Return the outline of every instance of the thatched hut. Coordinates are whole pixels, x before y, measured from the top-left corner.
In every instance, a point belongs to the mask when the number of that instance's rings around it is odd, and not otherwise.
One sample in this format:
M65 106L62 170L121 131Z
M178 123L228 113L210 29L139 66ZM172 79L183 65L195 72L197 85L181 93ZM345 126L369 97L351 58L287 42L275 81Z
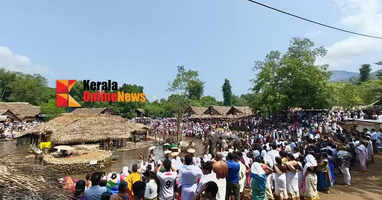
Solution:
M378 111L382 111L382 98L378 100L369 105L365 106L362 106L361 109L363 110Z
M248 116L253 115L253 113L252 109L248 106L232 106L228 112L227 111L227 115L242 116Z
M112 109L108 108L78 108L76 109L70 113L74 114L107 114L114 115L116 114Z
M195 115L203 115L203 114L207 109L207 107L201 107L193 106L189 106L186 110L186 112L185 110L186 115L190 116Z
M0 102L0 109L5 110L5 109L10 111L15 114L18 119L24 121L32 121L38 118L40 113L40 108L41 107L32 105L26 102Z
M146 115L146 114L145 110L141 108L137 108L136 111L136 116L139 117L145 117Z
M362 132L365 128L369 130L373 129L378 130L382 130L382 121L380 120L372 120L356 119L352 119L350 120L346 120L340 123L341 127L350 132L354 128L360 132Z
M18 144L38 144L41 142L50 142L54 145L62 145L99 143L101 148L110 149L112 146L117 147L121 147L125 146L127 141L132 140L133 135L138 134L142 135L148 131L147 127L143 125L135 123L129 123L128 120L119 116L111 115L104 115L74 114L64 114L29 130L24 131L16 136Z
M21 121L16 115L9 110L7 109L0 109L0 121L4 121L8 119L11 119L13 121Z
M189 116L189 119L194 120L206 120L221 119L225 119L226 117L227 116L219 115L213 115L204 114L200 115L193 115Z
M232 108L231 107L225 106L209 106L208 109L202 114L215 115L227 115L228 111Z

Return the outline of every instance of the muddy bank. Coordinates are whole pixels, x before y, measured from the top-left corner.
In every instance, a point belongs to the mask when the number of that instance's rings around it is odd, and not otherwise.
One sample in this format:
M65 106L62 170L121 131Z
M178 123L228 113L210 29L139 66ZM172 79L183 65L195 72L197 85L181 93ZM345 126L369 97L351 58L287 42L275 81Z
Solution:
M28 148L17 148L14 141L0 143L1 154L0 161L0 167L2 171L0 177L0 200L17 199L31 199L35 200L56 199L68 199L67 194L63 191L58 183L56 174L43 165L42 165L31 156Z

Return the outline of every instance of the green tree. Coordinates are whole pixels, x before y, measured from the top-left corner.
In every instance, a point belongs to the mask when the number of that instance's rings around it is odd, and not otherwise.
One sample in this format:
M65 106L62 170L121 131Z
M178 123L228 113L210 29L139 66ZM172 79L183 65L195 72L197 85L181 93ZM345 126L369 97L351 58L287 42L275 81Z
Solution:
M333 100L332 105L339 106L346 108L351 108L355 106L363 105L364 103L363 95L361 86L354 84L343 82L334 82L329 84L329 86L333 95L331 96Z
M208 107L212 105L219 105L219 102L214 98L216 97L208 96L203 96L200 100L200 102L201 106L206 107Z
M253 80L254 86L255 97L254 97L255 107L268 113L271 113L296 107L309 108L330 108L330 102L328 86L330 75L326 65L321 66L315 65L316 58L326 56L326 51L323 47L314 48L314 43L308 39L293 38L287 52L283 56L277 51L271 51L266 57L264 61L256 62L254 70L257 72L256 76Z
M222 87L223 97L224 100L223 101L224 106L231 106L232 104L232 94L230 82L228 79L225 79L224 83Z
M168 92L169 90L172 94L173 92L172 98L168 98L169 103L175 108L175 110L177 121L177 138L179 141L179 134L181 137L181 130L180 123L183 117L184 113L186 109L189 104L188 100L186 98L187 94L190 94L188 90L187 89L190 81L198 81L198 72L196 71L190 70L186 70L184 66L177 66L177 74L175 78L172 82L169 83Z
M55 97L54 89L47 87L47 80L39 74L26 74L19 72L15 72L7 71L4 69L0 69L0 89L1 99L4 101L17 101L28 102L32 104L37 105L48 102L49 99Z
M102 103L96 104L93 106L98 107L110 107L115 111L124 117L131 118L136 117L136 109L139 108L144 108L145 104L146 103L138 102L127 102L129 103L124 102L120 102L118 103ZM119 91L122 91L126 93L142 93L145 91L144 90L143 86L138 85L134 84L128 84L126 83L119 87Z
M45 115L46 116L45 119L48 120L52 119L56 117L60 114L65 112L66 111L65 108L58 107L57 108L55 99L51 99L46 103L41 104L40 109L41 114Z
M377 78L381 80L382 80L382 70L379 70L376 75ZM381 65L382 65L382 61L380 61L374 64Z
M377 72L376 77L380 80L382 80L382 71L378 71L380 72Z
M160 101L155 101L151 103L150 102L146 102L144 109L146 113L149 117L155 118L162 117L165 115L165 111L164 107Z
M281 86L281 81L278 75L280 71L281 65L281 53L277 51L272 51L267 54L264 61L256 61L253 70L256 74L254 79L251 80L254 85L253 89L254 93L254 100L251 105L253 109L258 109L268 114L279 111L281 110L282 102L285 97L281 94L280 90Z
M178 94L187 95L188 91L187 89L190 81L199 81L198 74L198 72L193 70L186 70L184 66L177 66L177 74L175 78L169 85L168 91L173 92Z
M247 106L248 104L247 99L245 99L243 95L240 96L232 95L232 105L235 106Z
M198 80L189 80L187 84L186 90L187 92L187 96L189 99L198 100L202 97L204 90L204 83L202 81Z
M370 64L363 64L359 70L360 72L360 76L359 81L362 82L368 81L370 79L370 75L371 69Z
M361 84L360 87L360 89L363 101L365 105L371 104L382 97L382 80L378 79L379 80L370 80Z

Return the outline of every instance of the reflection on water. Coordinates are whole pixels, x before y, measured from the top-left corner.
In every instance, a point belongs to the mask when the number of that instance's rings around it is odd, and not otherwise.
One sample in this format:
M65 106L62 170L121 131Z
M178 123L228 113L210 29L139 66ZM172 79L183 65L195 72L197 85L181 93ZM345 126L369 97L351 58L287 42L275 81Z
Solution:
M139 164L139 157L140 153L144 158L144 161L147 161L149 153L148 147L146 147L146 148L133 150L125 151L119 151L113 152L113 158L114 156L117 160L113 161L111 167L105 169L106 172L121 172L123 167L125 166L129 167L130 171L132 169L132 165L136 163ZM154 158L156 161L165 159L164 158L163 147L162 145L156 145L154 151Z

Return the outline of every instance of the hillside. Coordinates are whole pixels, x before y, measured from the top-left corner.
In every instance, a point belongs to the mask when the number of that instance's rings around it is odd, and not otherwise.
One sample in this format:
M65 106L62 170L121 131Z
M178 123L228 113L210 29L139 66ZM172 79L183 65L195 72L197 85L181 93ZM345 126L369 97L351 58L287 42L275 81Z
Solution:
M353 72L337 70L334 70L330 72L332 72L332 75L330 81L347 81L351 78L359 78L359 73L357 72ZM382 72L382 69L375 71L371 73L371 79L375 79L378 72Z
M332 75L330 81L348 81L349 79L355 77L353 78L357 78L359 77L359 73L355 72L352 72L344 71L335 70L330 72L332 72Z

